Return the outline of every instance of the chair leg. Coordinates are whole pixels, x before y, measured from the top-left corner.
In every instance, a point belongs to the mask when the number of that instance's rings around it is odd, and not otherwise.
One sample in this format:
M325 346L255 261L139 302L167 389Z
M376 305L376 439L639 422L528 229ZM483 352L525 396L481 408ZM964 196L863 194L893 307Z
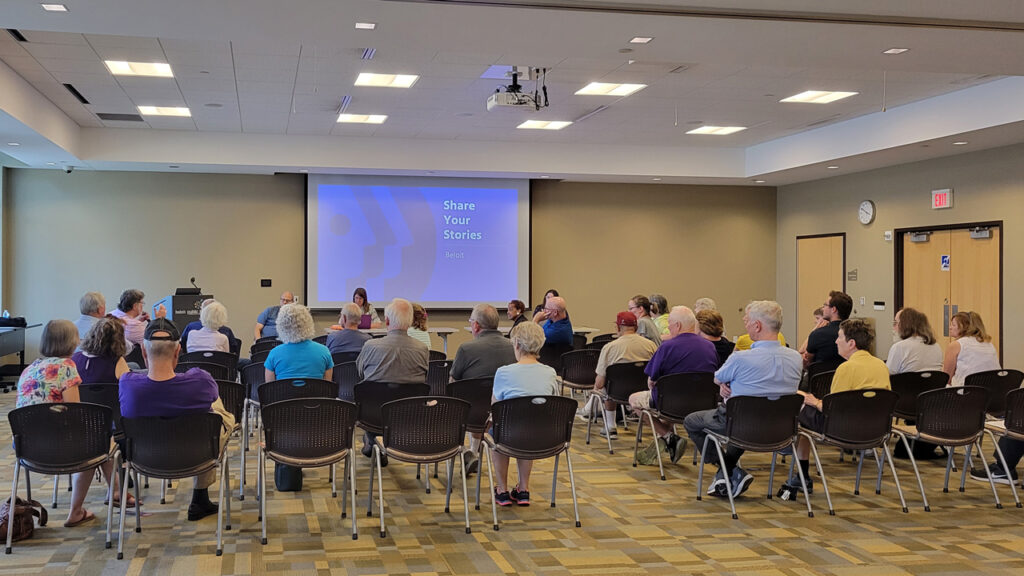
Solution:
M122 461L121 472L121 489L120 510L117 558L119 560L123 559L124 530L126 511L125 507L127 501L129 478L131 475L131 469ZM136 501L136 514L141 516L141 503ZM138 478L135 479L136 487L138 484Z
M135 488L136 508L135 514L136 522L135 532L140 534L141 530L142 504L140 490L140 482L136 471L134 484ZM124 502L122 499L122 506L124 506Z
M970 466L970 461L973 445L968 445L965 450L964 466L962 467L961 476L961 480L959 490L961 493L965 491L965 484L966 476Z
M417 480L421 479L421 474L422 464L417 464L417 468L416 477Z
M992 490L997 509L1002 509L1003 507L1000 501L996 487L991 474L988 474L990 486ZM977 445L979 458L981 459L983 469L988 470L986 459L977 440L975 443ZM968 445L966 450L969 458L972 445ZM1012 477L1008 479L1012 484L1013 480ZM1007 471L1008 476L1011 471ZM965 464L965 472L967 467Z
M226 474L226 462L225 455L221 455L221 465L218 466L220 474L220 484L218 492L218 512L217 535L217 546L215 556L222 556L223 552L223 539L224 511L225 507L224 496L226 490L226 486L229 480Z
M222 456L223 462L223 468L221 478L221 483L225 486L221 493L221 497L225 507L226 517L225 530L231 531L231 492L230 483L231 479L230 472L229 457L226 445Z
M702 500L703 484L703 476L705 460L702 456L699 467L698 472L697 493L696 498L698 501ZM702 454L706 453L708 443L711 437L706 435L702 448L701 453Z
M434 469L433 478L437 479L438 477L438 463L434 463Z
M246 481L246 453L249 448L249 439L246 429L247 423L242 426L240 433L240 458L239 481L239 488L238 497L239 501L244 501L244 492ZM243 413L243 418L247 418L244 411Z
M346 458L343 470L342 504L341 505L341 518L344 519L347 517L347 502L349 486L349 465L351 464L351 460L347 457Z
M368 517L372 517L372 509L374 497L373 485L376 472L376 467L374 464L374 460L372 456L373 452L371 450L371 456L370 471L368 491L368 500L366 516ZM376 449L375 444L373 449Z
M913 468L922 496L924 508L925 512L930 512L930 507L928 503L923 484L916 461L913 455L912 449L907 438L903 433L897 432L904 445Z
M887 457L885 455L883 452L881 457L879 456L879 452L877 448L873 448L872 453L876 461L878 469L876 483L876 489L875 491L876 495L881 494L882 478L884 466L883 460Z
M160 502L162 505L165 504L166 494L168 483L166 479L161 482L161 495Z
M60 477L59 475L54 475L53 478L52 508L55 509L58 507L57 495Z
M626 410L626 406L623 404L617 404L617 411L621 411L623 419L623 428L628 431L628 423ZM614 421L612 424L613 427L617 425Z
M994 435L991 431L987 430L986 431L991 438L992 442L996 448L996 455L999 460L1003 470L1009 470L1003 453ZM1011 482L1010 483L1012 493L1017 509L1022 507L1016 488L1016 483L1010 478Z
M26 466L24 469L26 489L27 499L32 500L31 484L31 480L30 471Z
M900 500L903 512L908 514L908 509L898 477L893 459L887 442L882 444L883 454L882 458L888 462L891 472L893 475L894 480Z
M718 457L719 466L726 484L726 490L732 512L732 519L738 519L735 507L730 478L730 474L724 469L724 454L720 443L715 437L714 442Z
M66 491L68 492L72 492L73 490L73 481L72 476L70 473L67 477L68 486Z
M865 451L861 450L858 460L857 472L856 474L854 495L858 495L860 494L859 490L862 473L863 464Z
M11 511L15 510L15 506L19 475L21 465L19 460L15 457L15 463L12 484L12 488L9 500L9 505L8 510ZM7 537L6 541L5 554L12 554L12 543L14 530L10 528L11 522L8 521L9 528L7 531Z
M493 462L492 453L489 447L482 441L482 451L486 453L488 468L489 486L491 494L493 522L493 529L498 532L499 526L496 512L497 508L495 496L495 491L493 475Z
M108 479L107 498L107 516L105 540L105 548L109 550L112 546L112 541L111 537L112 533L113 505L113 497L115 481L119 470L119 457L115 455L111 475Z
M594 395L591 409L591 413L587 420L587 429L585 443L589 446L591 439L591 428L593 423L596 418L597 409L598 405L604 406L599 396Z
M467 491L466 468L465 460L461 458L461 453L458 457L462 480L465 521L466 523L465 529L467 534L471 534L471 529L469 516L468 495ZM451 475L449 473L449 493L450 495Z
M557 477L560 454L556 454L553 468L552 485L550 504L552 508L556 506L556 493Z
M381 456L379 447L375 445L374 450L375 462L377 470L377 474L379 497L378 502L379 506L380 524L380 534L381 538L386 537L386 532L384 524L383 492L381 462Z
M447 483L446 490L445 509L445 513L450 513L450 499L452 488L453 471L452 464L452 460L446 460L446 473Z
M484 442L480 441L480 448L477 455L479 464L478 465L478 472L476 476L476 491L475 510L480 510L480 502L481 484L483 460L483 450Z
M777 452L773 452L771 462L769 479L768 486L767 499L771 500L773 497L773 483L776 466L776 462L778 454Z
M565 450L567 467L569 471L571 492L574 506L575 524L578 529L581 525L578 509L578 504L576 494L573 469L572 467L571 456L568 449Z
M826 478L824 474L819 455L816 446L816 442L808 436L809 441L817 470L825 493L830 515L835 516L834 508L831 500ZM810 506L810 497L807 491L806 485L804 482L804 493L808 508L809 517L813 517L813 513ZM800 471L801 481L805 482L802 472L802 466L796 466ZM793 446L794 450L794 454L796 454L796 443L794 442Z
M354 447L349 449L348 460L348 475L347 480L349 491L351 491L351 510L352 540L358 539L357 525L356 520L356 495L355 490L356 482L355 471L356 461L355 450Z
M329 468L330 481L331 485L332 498L336 498L337 496L335 472L335 464L331 464Z
M635 469L637 467L638 459L638 452L640 444L642 440L643 416L642 412L637 428L636 440L634 443L634 455L632 465Z
M261 545L267 545L267 531L266 526L267 522L266 503L266 484L267 482L265 469L266 461L266 457L262 446L259 446L257 456L259 468L257 481L260 504L261 538Z

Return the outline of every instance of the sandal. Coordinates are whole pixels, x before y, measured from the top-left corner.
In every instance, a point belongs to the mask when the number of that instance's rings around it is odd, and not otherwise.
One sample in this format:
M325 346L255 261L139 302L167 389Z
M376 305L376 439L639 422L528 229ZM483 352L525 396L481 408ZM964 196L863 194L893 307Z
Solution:
M134 509L136 506L136 501L133 495L129 494L128 497L128 501L126 505L126 509ZM120 498L115 498L113 504L115 508L120 508ZM108 503L107 499L102 503L106 506Z
M95 515L87 510L84 510L82 517L76 521L66 521L63 525L67 528L71 528L76 527L92 520L96 519Z

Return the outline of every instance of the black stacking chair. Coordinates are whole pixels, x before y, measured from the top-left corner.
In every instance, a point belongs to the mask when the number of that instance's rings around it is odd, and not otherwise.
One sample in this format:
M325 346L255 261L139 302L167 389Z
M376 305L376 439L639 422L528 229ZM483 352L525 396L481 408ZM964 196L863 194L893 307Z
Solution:
M944 388L921 393L917 401L918 411L914 425L895 425L893 430L902 440L910 458L921 492L925 511L930 511L920 474L909 443L909 439L920 440L947 447L966 446L965 464L961 474L960 492L965 492L965 482L972 450L976 447L983 466L988 467L980 442L985 429L986 416L985 411L989 401L989 394L986 389L974 386ZM952 466L953 452L949 449L943 492L948 492L950 470ZM996 502L996 508L1002 508L994 482L989 478L990 485Z
M493 424L491 437L485 436L485 448L511 458L533 460L555 458L552 481L551 507L555 507L558 467L560 455L564 453L569 473L576 527L581 527L578 510L574 477L570 453L571 436L577 403L572 399L559 396L527 396L498 401L491 406ZM492 490L492 510L495 531L499 529L496 506ZM490 485L494 487L492 455L488 452Z
M183 373L192 368L198 368L207 372L216 380L222 380L233 381L232 374L234 371L226 366L209 362L197 362L179 361L175 367L175 372L179 373Z
M429 396L429 386L425 383L400 384L383 382L363 381L354 386L354 394L359 411L356 425L368 434L379 435L383 433L383 426L380 409L382 405L388 402L418 396ZM427 490L429 494L429 478L427 484ZM367 448L372 450L372 446ZM386 464L382 461L382 466Z
M545 343L541 349L538 358L540 362L553 368L558 374L561 370L561 359L562 355L573 350L572 344L553 344Z
M831 394L821 397L824 423L821 433L800 426L800 434L809 440L818 472L826 495L830 515L835 515L826 478L818 455L817 444L824 444L847 450L860 452L859 463L863 463L865 451L871 449L878 464L878 477L876 485L876 494L880 494L883 467L882 460L888 461L900 499L902 510L905 514L908 510L888 444L892 431L892 414L898 400L897 393L883 389L868 389L864 390L853 390ZM862 467L858 465L854 494L859 494ZM879 457L877 448L883 449L883 455Z
M637 467L637 458L645 416L654 432L654 419L665 420L674 425L681 424L690 413L716 408L718 404L719 387L714 381L714 373L691 372L665 375L658 379L654 387L657 399L655 406L642 412L638 424L636 445L634 449L633 467ZM666 480L660 450L656 450L661 480ZM694 447L694 458L696 458L696 447Z
M29 472L56 476L91 471L112 458L117 464L119 453L116 444L112 445L112 414L110 408L95 404L81 403L50 403L27 406L10 411L8 417L12 433L14 457L12 490L8 507L13 513L21 469L25 470L27 500L32 501ZM105 546L110 549L113 502L113 482L109 483L107 493L107 525ZM10 527L7 532L5 554L11 554L14 529ZM40 525L45 525L45 520L41 520Z
M447 360L447 356L445 352L433 350L429 350L429 362L439 361L443 361Z
M224 406L235 417L235 425L230 435L239 434L240 462L239 475L244 478L245 472L244 465L245 451L242 447L242 431L243 415L246 398L246 393L245 386L233 381L217 380L219 396ZM225 455L225 459L229 456Z
M225 500L224 495L230 480L226 452L220 438L223 421L219 415L212 413L199 413L170 418L122 418L126 439L126 447L123 464L126 478L129 472L135 476L136 506L136 532L141 532L142 502L139 492L139 474L160 479L176 479L193 477L213 470L219 471L218 518L216 556L223 555L222 532L226 507L228 531L231 526L230 498ZM122 482L121 513L119 528L118 559L123 559L124 525L126 513L124 507L127 500L127 482Z
M724 461L723 447L732 446L748 451L775 453L789 446L795 454L798 431L798 413L803 404L803 396L795 394L781 396L776 399L748 396L731 397L726 404L727 427L724 434L705 429L706 437L700 454L706 455L709 441L715 445L719 464ZM735 507L730 477L723 472L733 519L738 519ZM705 457L701 459L698 474L697 499L702 500ZM768 498L772 498L772 487L775 469L775 460L773 456L768 486ZM806 483L801 467L796 466L804 492L806 495ZM813 516L810 500L805 498L809 517Z
M481 435L486 432L490 422L490 415L491 401L493 394L493 378L479 378L477 379L465 379L449 383L446 389L445 396L458 398L469 402L471 407L466 426L467 433ZM475 509L480 510L480 490L482 473L477 472ZM482 465L483 459L483 443L482 441L477 455Z
M830 371L834 372L841 362L822 362L813 362L807 366L806 370L807 380L808 382L816 376L821 373Z
M587 339L586 335L580 334L573 334L573 350L579 350L584 349L587 343Z
M996 419L1003 418L1006 410L1006 396L1012 390L1019 389L1024 378L1024 373L1018 370L1006 369L999 369L975 373L967 376L964 383L965 386L979 386L989 391L989 403L985 410L989 416Z
M893 414L895 419L913 420L917 415L917 400L919 395L924 392L937 389L945 388L949 381L949 375L941 371L924 371L920 372L910 372L890 375L890 384L892 391L898 394L898 401Z
M376 467L371 469L369 490L370 494L367 516L372 516L373 487L374 470L377 474L380 522L380 537L385 537L381 457L389 457L398 461L427 465L444 461L447 469L447 483L445 513L450 512L450 500L452 485L454 460L458 460L461 466L466 534L471 532L466 482L465 465L461 456L467 421L472 406L466 401L448 397L422 396L402 399L385 403L380 407L382 431L372 449Z
M352 351L348 352L344 352L336 353L332 354L332 360L335 365L347 363L351 362L355 362L358 357L360 353L359 351Z
M592 343L603 342L607 343L613 340L617 337L617 334L611 333L604 333L606 334L601 334L594 336L591 340Z
M1004 456L995 436L1006 437L1024 443L1024 389L1011 390L1006 396L1004 420L990 421L986 423L986 430L996 447L996 452L1003 470L1009 470ZM1022 508L1016 489L1017 482L1010 478L1011 491L1017 508Z
M591 349L582 349L565 353L562 357L560 376L561 386L560 393L564 394L564 390L567 386L573 391L592 391L594 386L597 365L600 351Z
M596 392L601 402L597 401L593 403L593 413L588 420L586 442L590 444L591 430L591 425L599 411L604 409L603 400L610 400L619 407L629 406L629 396L634 393L648 390L647 382L648 378L644 372L647 362L630 362L609 365L606 369L604 390ZM614 454L611 438L608 434L609 453ZM604 422L605 428L615 428L615 422ZM628 428L624 418L624 428Z
M146 368L147 366L142 351L141 345L135 345L131 351L125 357L126 362L130 363L134 363L141 368Z
M269 342L275 342L280 343L279 337L275 336L265 336L261 337L254 341L254 345L261 344Z
M831 393L831 386L835 374L835 370L828 370L819 372L809 378L807 391L818 399L822 399L826 396Z
M255 419L258 423L259 413L259 400L257 390L265 381L265 367L262 361L256 362L255 361L242 368L240 372L240 379L246 390L246 395L243 407L242 430L241 438L243 444L242 448L240 473L239 500L244 500L244 489L246 482L246 453L249 449L249 439L252 433L252 420Z
M340 399L355 402L354 389L355 385L360 382L357 365L353 360L335 365L332 374L332 379L338 386L338 390L337 397Z
M250 357L251 362L257 363L264 363L269 355L270 351L269 349L253 352Z
M431 360L429 364L426 382L430 388L430 395L435 396L443 396L449 381L452 362L447 360Z
M327 340L328 336L327 334L323 334L312 338L313 341L321 344L326 345Z
M266 458L281 464L303 468L331 466L332 496L337 496L333 470L338 462L344 460L348 472L345 476L341 517L346 518L346 501L351 490L351 507L352 539L358 539L355 508L355 467L352 441L357 412L356 404L334 398L298 398L261 405L263 441L259 447L258 483L260 498L261 544L267 544L266 519Z
M238 355L230 352L212 351L199 351L185 353L179 358L179 362L199 362L215 364L223 366L230 370L226 378L220 378L215 375L215 379L220 379L232 381L236 381L238 374Z
M258 353L268 352L270 350L283 343L275 337L268 340L266 339L261 339L253 344L250 348L250 356L254 355Z
M265 383L257 388L257 392L261 409L269 404L282 401L303 398L337 398L337 385L332 381L314 378L284 378Z
M610 342L606 340L599 341L595 340L586 344L585 349L591 350L595 350L599 351Z

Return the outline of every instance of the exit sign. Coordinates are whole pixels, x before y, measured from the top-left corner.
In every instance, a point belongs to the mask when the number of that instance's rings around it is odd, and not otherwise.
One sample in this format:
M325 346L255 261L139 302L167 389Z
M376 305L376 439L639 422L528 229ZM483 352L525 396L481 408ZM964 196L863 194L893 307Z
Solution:
M952 189L942 189L940 190L933 190L931 193L931 207L934 209L944 209L952 207L953 195Z

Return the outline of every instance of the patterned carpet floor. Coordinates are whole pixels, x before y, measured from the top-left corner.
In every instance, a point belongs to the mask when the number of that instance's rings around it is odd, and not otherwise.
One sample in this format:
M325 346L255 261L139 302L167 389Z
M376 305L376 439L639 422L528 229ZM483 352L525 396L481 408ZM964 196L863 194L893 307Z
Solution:
M749 454L742 463L756 476L750 491L737 500L738 521L731 518L728 501L710 497L695 501L697 471L688 456L675 465L666 463L667 482L659 479L657 466L632 467L632 438L621 429L614 454L608 454L606 441L595 433L591 445L584 444L585 423L579 421L574 432L573 459L582 528L574 528L568 473L562 462L557 483L557 507L549 507L553 460L537 463L531 484L532 506L499 508L500 531L493 531L485 471L481 511L472 509L473 485L470 489L471 534L465 534L460 480L455 482L450 514L444 513L444 466L429 495L415 476L415 466L393 462L384 472L386 538L379 538L379 519L365 517L369 460L357 455L359 539L351 540L350 519L340 519L342 497L332 498L326 469L306 470L304 491L293 493L267 493L268 543L261 546L255 483L255 450L250 452L246 500L237 501L238 440L231 443L233 527L224 535L224 556L215 556L216 515L195 523L185 520L192 481L175 482L162 506L158 481L144 492L143 532L133 533L134 515L126 518L125 560L104 548L105 488L94 483L85 506L101 518L78 528L62 528L69 500L66 478L61 480L58 506L46 527L37 529L34 539L15 544L13 554L0 557L0 574L265 574L269 575L488 574L831 574L839 576L878 574L1024 574L1024 510L1015 508L1008 486L998 486L1004 509L996 510L989 485L968 480L966 490L942 492L944 460L921 463L932 511L926 514L908 461L897 462L910 513L901 513L894 485L887 469L881 495L873 494L874 460L865 462L866 481L859 496L852 495L856 464L839 462L835 450L822 450L837 516L829 516L819 481L813 496L814 518L808 518L803 501L766 500L769 457ZM9 425L0 425L0 487L8 495L14 467ZM53 479L33 474L33 496L50 508ZM15 394L0 394L0 410L4 415L14 406ZM775 487L784 480L785 470L780 468Z

